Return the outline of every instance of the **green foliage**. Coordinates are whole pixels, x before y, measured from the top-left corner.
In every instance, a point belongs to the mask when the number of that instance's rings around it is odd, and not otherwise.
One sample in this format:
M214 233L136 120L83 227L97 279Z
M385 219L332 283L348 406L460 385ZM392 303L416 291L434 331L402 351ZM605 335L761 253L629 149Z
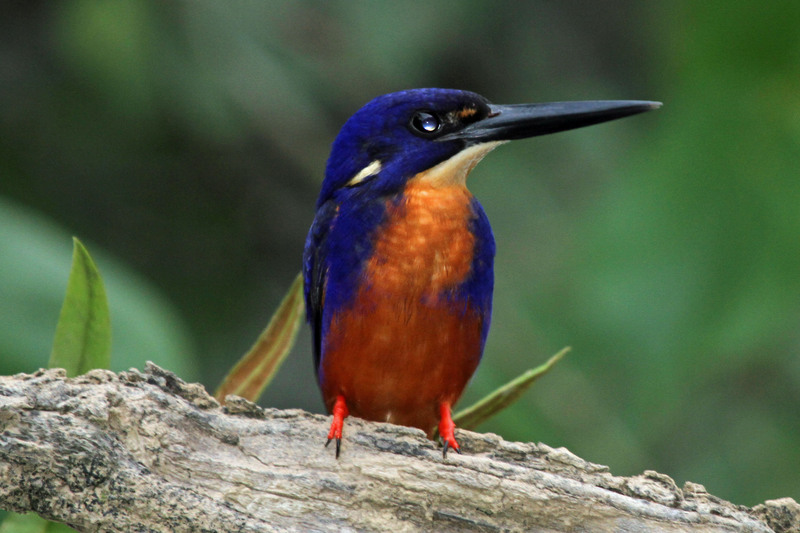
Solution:
M251 349L239 361L226 377L215 393L215 397L222 402L227 395L234 394L254 402L258 400L277 372L294 345L300 325L304 319L303 280L302 272L295 279L284 298L270 320L267 326Z
M56 330L53 348L48 366L52 368L65 368L69 377L80 375L94 368L109 368L111 360L111 325L105 289L99 272L85 247L77 238L73 238L73 259L66 294Z
M538 379L546 373L565 355L569 352L570 348L565 347L541 365L525 372L516 378L497 389L474 404L458 412L453 418L456 426L466 429L474 429L517 401L524 392Z
M0 274L0 373L28 372L47 365L53 346L53 334L64 302L67 261L69 257L69 234L40 216L0 198ZM188 379L197 379L197 370L187 328L182 319L165 298L148 283L104 253L95 250L93 255L103 267L104 283L108 293L110 313L114 318L114 342L111 368L116 371L133 367L142 368L146 360L150 359Z
M74 529L64 524L47 521L34 513L21 514L15 513L8 513L0 525L0 533L63 533L74 532Z

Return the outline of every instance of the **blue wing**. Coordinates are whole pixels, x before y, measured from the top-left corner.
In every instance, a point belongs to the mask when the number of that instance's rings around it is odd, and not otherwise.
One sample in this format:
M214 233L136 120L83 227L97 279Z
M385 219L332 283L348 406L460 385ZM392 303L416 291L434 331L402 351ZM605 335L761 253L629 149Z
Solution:
M318 372L321 354L322 314L327 273L328 241L328 235L336 214L336 205L332 202L328 202L320 206L307 236L303 256L304 293L306 306L306 318L312 330L313 340L313 352L315 372Z
M374 233L384 219L386 210L384 200L374 201L367 196L353 191L345 190L339 196L332 198L320 205L306 240L303 261L304 283L307 319L312 329L315 370L318 374L322 353L322 343L327 325L324 320L350 301L357 290L364 263L371 253Z

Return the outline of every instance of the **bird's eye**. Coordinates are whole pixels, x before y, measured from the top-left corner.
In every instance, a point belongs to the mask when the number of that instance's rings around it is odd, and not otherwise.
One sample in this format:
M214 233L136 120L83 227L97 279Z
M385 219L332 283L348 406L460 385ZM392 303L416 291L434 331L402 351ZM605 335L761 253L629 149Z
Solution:
M415 132L425 135L430 135L436 133L441 127L441 121L435 114L425 111L417 111L413 116L411 120L411 126Z

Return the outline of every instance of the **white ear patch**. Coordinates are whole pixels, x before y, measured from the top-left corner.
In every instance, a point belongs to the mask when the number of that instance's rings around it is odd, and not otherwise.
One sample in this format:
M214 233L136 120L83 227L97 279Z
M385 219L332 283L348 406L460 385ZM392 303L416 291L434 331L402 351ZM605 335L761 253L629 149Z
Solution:
M380 172L382 168L382 163L378 160L371 161L372 162L357 173L346 183L346 186L353 186L357 185L362 182L367 178L376 174Z

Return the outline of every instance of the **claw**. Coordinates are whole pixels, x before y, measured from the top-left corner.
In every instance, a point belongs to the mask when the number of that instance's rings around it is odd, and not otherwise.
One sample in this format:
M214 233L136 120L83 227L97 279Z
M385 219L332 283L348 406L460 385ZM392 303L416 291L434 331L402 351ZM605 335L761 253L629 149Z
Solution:
M333 419L325 446L326 448L335 438L336 442L336 447L335 456L338 460L340 454L342 434L344 419L349 415L349 411L347 407L346 402L343 396L339 395L336 400L332 409Z
M455 425L452 420L450 406L447 402L442 402L440 405L440 413L439 434L444 444L443 449L443 458L446 458L447 451L451 448L460 454L461 452L460 448L455 438L454 433Z
M335 456L338 460L340 454L341 444L341 438L328 438L324 446L326 447L334 440L336 441L335 452Z

